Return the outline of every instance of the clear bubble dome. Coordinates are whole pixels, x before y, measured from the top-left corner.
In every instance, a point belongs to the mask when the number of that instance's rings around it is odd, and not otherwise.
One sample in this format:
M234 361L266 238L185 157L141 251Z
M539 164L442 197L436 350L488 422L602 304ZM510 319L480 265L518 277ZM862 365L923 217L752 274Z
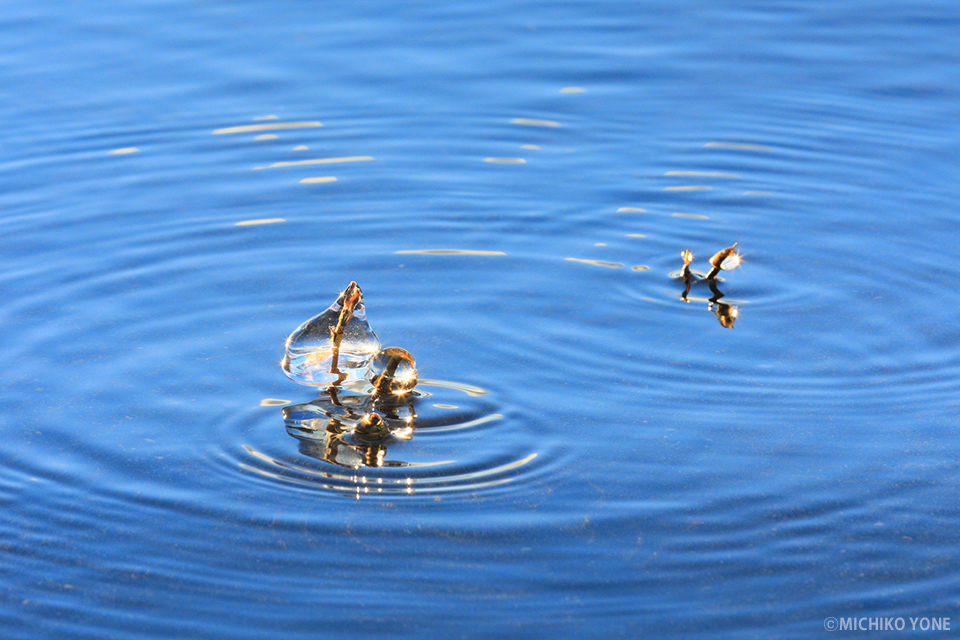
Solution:
M335 332L340 320L345 302L349 304L343 294L325 311L301 324L286 340L282 368L290 379L305 385L339 385L349 381L363 379L366 367L380 348L380 341L367 321L362 295L355 283L351 283L359 296L342 328L338 347Z
M397 347L389 347L379 351L371 360L367 373L367 379L375 388L377 393L403 393L413 389L418 381L416 364L414 358L407 350Z

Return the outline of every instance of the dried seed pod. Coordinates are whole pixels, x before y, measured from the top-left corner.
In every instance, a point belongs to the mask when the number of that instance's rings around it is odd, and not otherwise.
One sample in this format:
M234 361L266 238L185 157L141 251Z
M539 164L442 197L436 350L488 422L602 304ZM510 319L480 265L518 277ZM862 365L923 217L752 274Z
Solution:
M712 267L711 271L707 274L707 279L713 279L721 269L727 270L731 270L740 264L739 255L736 250L737 242L733 245L718 252L711 257L709 261ZM728 261L726 266L724 266L725 261Z
M738 243L734 243L732 246L718 252L711 257L709 261L711 266L721 268L723 261L736 252L736 247Z

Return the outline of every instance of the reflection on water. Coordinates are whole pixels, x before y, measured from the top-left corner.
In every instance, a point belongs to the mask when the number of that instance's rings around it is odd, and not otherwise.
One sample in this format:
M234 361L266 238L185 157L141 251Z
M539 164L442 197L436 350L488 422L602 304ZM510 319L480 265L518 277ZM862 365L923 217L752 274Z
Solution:
M610 262L598 260L584 259L568 257L564 259L567 261L583 263L587 264L591 264L595 266L600 266L614 268L621 268L625 265L621 263Z
M302 166L319 165L358 162L372 161L374 158L370 156L350 156L346 157L319 158L297 161L285 161L273 163L265 167L261 166L253 168L259 170L266 168L280 168Z
M282 408L283 419L288 434L300 442L300 452L313 458L347 468L372 467L404 467L442 464L438 462L416 463L385 459L387 450L402 441L411 441L417 431L425 429L432 433L466 430L501 419L503 415L487 412L478 406L431 402L438 388L460 392L475 397L487 394L479 388L440 381L423 381L421 386L434 387L434 392L417 389L405 394L377 394L373 387L358 385L328 388L310 402L289 405ZM370 415L378 416L383 428L369 429Z
M719 142L711 142L704 144L704 148L712 148L736 150L761 151L771 151L770 147L762 145L741 143Z
M415 437L467 436L502 420L502 414L491 412L489 403L473 401L489 394L484 390L473 386L434 380L423 380L418 388L404 394L378 393L374 387L357 382L328 388L312 401L283 406L282 414L286 432L298 442L299 453L312 459L354 471L365 469L364 475L346 474L310 467L302 463L279 460L248 446L244 448L257 460L269 463L268 467L241 464L242 468L274 479L346 493L425 493L469 490L508 483L516 479L516 472L539 456L536 452L509 458L485 457L483 450L470 452L467 460L432 455L429 444L421 449L420 460L404 459L403 450ZM426 468L434 469L426 476L419 471ZM404 470L399 476L389 470Z
M556 128L561 127L561 123L554 121L537 119L523 118L515 118L510 121L512 124Z
M389 443L398 440L410 440L413 436L416 414L415 399L422 396L415 391L405 395L389 394L376 395L331 387L311 402L286 406L281 410L287 432L299 441L299 451L305 455L347 468L372 467L405 467L411 464L385 459Z
M526 160L523 158L509 157L484 157L484 162L500 164L525 164Z
M271 123L268 124L248 125L237 126L217 129L212 132L215 135L257 132L268 131L295 129L314 128L323 126L320 122L312 121L307 122Z
M393 252L396 254L411 254L434 255L462 255L485 256L505 256L505 252L499 251L473 250L445 249L425 249L423 250L401 250Z
M248 220L242 221L235 223L235 226L250 226L279 223L286 222L286 220L282 218L269 218L267 219L260 219Z

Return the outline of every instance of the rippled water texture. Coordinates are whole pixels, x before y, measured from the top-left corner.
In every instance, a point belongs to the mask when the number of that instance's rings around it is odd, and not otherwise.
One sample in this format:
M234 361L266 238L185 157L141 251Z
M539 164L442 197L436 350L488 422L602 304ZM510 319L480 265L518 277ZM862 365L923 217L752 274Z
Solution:
M0 182L3 437L0 441L0 626L4 638L365 637L812 637L832 618L948 618L960 626L959 334L951 292L958 275L958 10L951 2L524 3L126 3L76 7L45 2L8 5L0 15L4 137ZM384 346L403 347L414 356L420 384L400 402L376 405L359 374L333 397L324 382L300 386L283 375L285 340L300 324L326 310L351 280L362 286L367 319ZM711 255L735 243L742 261L713 281L682 279L685 250L694 274L707 275ZM373 408L389 433L367 438L355 426Z

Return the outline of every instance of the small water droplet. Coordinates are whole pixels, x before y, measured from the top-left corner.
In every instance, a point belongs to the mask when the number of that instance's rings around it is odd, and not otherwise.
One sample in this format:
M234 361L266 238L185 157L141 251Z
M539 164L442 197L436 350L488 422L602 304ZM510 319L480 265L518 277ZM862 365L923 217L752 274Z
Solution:
M389 347L378 352L373 358L368 368L367 379L380 393L403 393L414 388L418 381L416 364L412 355L404 349L397 347Z

